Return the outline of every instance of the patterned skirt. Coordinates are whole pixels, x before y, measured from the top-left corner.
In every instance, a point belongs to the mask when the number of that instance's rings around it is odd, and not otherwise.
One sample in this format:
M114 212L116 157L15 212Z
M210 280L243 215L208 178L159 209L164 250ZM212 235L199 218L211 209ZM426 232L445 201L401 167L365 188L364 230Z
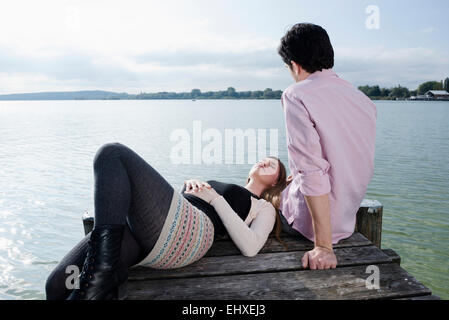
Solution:
M139 265L159 269L168 269L179 268L190 264L198 260L204 256L213 244L214 236L214 227L210 219L205 213L198 209L185 199L180 193L175 190L167 217L165 221L160 235L153 249Z

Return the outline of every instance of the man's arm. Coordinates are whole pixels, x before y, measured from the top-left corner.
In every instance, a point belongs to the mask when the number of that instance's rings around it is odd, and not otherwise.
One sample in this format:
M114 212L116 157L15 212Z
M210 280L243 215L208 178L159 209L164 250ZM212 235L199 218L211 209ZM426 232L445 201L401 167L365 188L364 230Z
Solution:
M329 194L318 196L304 196L313 222L313 226L315 238L315 247L322 247L327 249L332 250L332 235L331 226L330 211Z
M311 215L315 237L315 248L312 250L305 253L302 259L303 268L309 267L312 269L325 269L336 268L337 264L337 259L333 251L332 244L332 237L330 213L329 194L317 196L304 196Z
M331 188L329 174L330 164L324 156L321 144L320 137L307 109L299 98L284 92L282 101L286 117L286 126L288 142L289 157L294 163L298 172L292 172L294 180L295 175L300 175L299 186L299 190L304 196L312 219L315 242L315 248L305 253L302 260L304 269L308 266L312 269L326 269L336 267L337 261L332 249L332 232L331 225L329 195Z

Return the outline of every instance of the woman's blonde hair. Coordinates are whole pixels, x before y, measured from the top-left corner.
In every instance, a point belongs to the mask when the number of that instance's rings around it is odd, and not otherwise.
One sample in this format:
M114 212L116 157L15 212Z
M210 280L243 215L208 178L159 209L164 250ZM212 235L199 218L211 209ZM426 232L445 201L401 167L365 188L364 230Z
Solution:
M287 249L287 245L280 239L280 234L282 230L282 223L280 219L279 213L281 194L287 185L287 175L286 170L284 165L278 158L273 156L268 157L278 161L279 173L278 177L274 186L269 186L261 193L260 198L264 199L272 204L276 211L276 221L273 230L271 234L275 233L274 234L277 240ZM250 180L250 177L247 178L247 184Z

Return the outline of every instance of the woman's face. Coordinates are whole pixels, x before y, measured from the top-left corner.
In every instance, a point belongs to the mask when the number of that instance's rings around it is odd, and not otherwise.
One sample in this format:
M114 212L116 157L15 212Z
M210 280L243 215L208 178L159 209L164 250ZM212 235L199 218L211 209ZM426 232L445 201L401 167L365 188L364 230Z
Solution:
M249 178L253 179L257 177L256 181L257 180L261 181L265 186L275 185L278 178L279 172L279 165L278 160L273 158L267 157L253 165L249 173Z

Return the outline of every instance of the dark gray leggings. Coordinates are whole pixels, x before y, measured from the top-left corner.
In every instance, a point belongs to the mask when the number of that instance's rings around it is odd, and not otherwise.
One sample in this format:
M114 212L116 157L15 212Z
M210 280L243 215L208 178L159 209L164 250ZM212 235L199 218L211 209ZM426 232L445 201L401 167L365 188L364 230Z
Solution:
M125 145L118 143L109 143L102 146L96 153L93 164L95 183L94 195L95 217L95 225L114 224L121 224L126 226L121 248L121 261L129 267L138 263L149 253L154 246L159 236L171 203L174 189L158 172L136 153ZM88 234L64 257L50 274L45 285L47 300L65 299L71 291L66 288L65 281L70 274L66 274L66 266L75 265L81 270L87 251L87 246L90 234Z

